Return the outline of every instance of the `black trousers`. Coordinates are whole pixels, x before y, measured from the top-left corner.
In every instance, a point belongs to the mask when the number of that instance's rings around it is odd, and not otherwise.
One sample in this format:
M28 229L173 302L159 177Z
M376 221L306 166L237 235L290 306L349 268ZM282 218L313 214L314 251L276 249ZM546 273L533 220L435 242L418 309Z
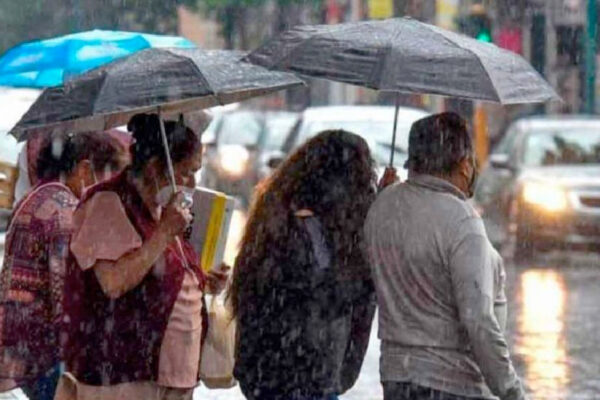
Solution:
M384 400L484 400L486 399L460 396L433 389L421 386L408 382L381 382L384 390Z

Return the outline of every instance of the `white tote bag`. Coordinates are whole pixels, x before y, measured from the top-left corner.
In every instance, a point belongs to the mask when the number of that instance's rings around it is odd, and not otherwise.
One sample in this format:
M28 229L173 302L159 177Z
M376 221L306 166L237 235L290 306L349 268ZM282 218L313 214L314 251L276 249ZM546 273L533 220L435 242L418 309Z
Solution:
M220 296L213 296L209 301L210 304L208 312L208 329L206 338L202 348L200 367L200 380L209 388L230 388L236 385L236 381L233 375L235 359L236 324L232 317L230 309L227 306L222 295Z

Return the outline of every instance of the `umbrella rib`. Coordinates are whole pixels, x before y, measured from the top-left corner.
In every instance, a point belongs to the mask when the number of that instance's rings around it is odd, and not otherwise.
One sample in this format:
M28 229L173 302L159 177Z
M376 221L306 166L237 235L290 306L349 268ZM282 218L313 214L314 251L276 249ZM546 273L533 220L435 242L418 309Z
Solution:
M273 38L269 41L253 51L243 56L240 60L248 60L248 62L252 62L249 59L254 53L271 45L276 46L278 39ZM288 57L293 51L290 51L282 54L270 67L264 66L270 69L281 70L281 68L277 68L276 66L281 64L282 61L286 61ZM291 50L295 50L301 43L299 43L298 46L294 46ZM284 34L291 31L292 30L287 30Z
M333 37L331 35L338 32L343 31L354 29L354 27L349 27L342 24L334 24L332 25L318 25L315 27L321 28L325 28L328 30L321 32L311 34L309 38L300 42L279 58L277 60L273 65L281 65L285 62L292 56L294 52L301 48L310 43L315 39L325 36ZM304 27L310 27L310 25L305 25L300 27L291 29L288 32ZM289 70L296 71L291 69Z
M322 33L316 33L318 34L311 35L308 39L298 43L297 45L292 47L289 51L285 53L278 59L276 64L273 65L286 65L283 63L287 62L294 52L303 47L309 43L314 39L320 37ZM322 32L325 33L329 33L330 35L330 32ZM294 71L293 69L290 70Z
M100 95L102 92L104 88L104 83L106 79L107 75L106 70L103 70L102 72L103 76L102 87L101 86L99 93L98 91L98 96L94 99L91 111L92 111L92 115L95 114L96 106L97 103L101 96Z
M472 50L464 47L457 43L455 43L456 45L462 49L467 51L475 56L482 69L483 69L495 93L500 104L503 104L502 97L501 93L498 90L493 80L489 75L485 66L481 58Z
M180 55L173 52L167 49L160 49L156 51L164 51L169 53L175 57L181 59L187 63L191 63L193 69L197 72L199 76L201 81L206 84L212 94L217 100L219 104L221 103L218 97L217 93L203 73L195 62L191 58Z
M435 29L431 29L431 27L427 26L429 30L430 30L435 34L441 37L446 41L451 44L463 50L468 52L473 55L474 55L477 61L485 73L485 76L487 76L489 82L494 90L498 101L502 104L502 100L501 95L497 89L497 88L493 81L490 77L485 66L482 61L478 54L472 50L468 48L463 46L439 32Z
M386 54L382 63L382 72L379 77L378 88L382 87L384 76L386 74L382 73L387 69L386 68L388 61L388 57L390 57L393 52L394 42L399 39L400 36L403 31L404 26L403 24L399 24L398 28L391 39L387 47L389 50ZM402 54L401 52L398 53ZM395 74L394 77L395 79Z

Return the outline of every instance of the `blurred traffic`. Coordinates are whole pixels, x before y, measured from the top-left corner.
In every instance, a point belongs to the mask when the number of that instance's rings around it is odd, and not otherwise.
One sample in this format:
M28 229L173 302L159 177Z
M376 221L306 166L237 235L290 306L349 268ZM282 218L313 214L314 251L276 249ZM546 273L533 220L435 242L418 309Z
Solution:
M475 182L474 196L466 201L481 215L487 236L504 261L506 281L498 285L509 309L505 337L514 367L530 400L600 399L600 340L599 331L600 237L600 62L598 26L599 0L565 1L412 0L200 1L196 0L132 2L55 0L0 4L0 18L6 31L0 42L0 262L4 257L7 229L22 177L32 172L38 160L26 160L38 129L49 135L112 128L122 140L120 152L135 152L135 142L125 126L138 113L156 113L155 133L164 120L191 128L201 141L193 174L184 178L222 200L235 198L235 210L217 211L216 201L203 208L207 215L231 218L223 258L224 266L235 266L241 247L242 261L262 251L260 231L250 226L281 226L272 202L258 218L258 199L281 189L270 179L309 141L327 130L344 130L361 136L369 147L379 186L372 185L379 199L386 186L409 180L409 135L414 122L451 110L466 120L474 153L467 163L457 179ZM348 400L383 399L379 323L376 316L367 340L369 344L356 384L339 398ZM298 239L273 263L273 250L249 264L245 278L267 264L262 280L275 283L277 273L302 257L289 257ZM223 390L185 385L195 399L238 400L245 398L239 386ZM191 127L182 115L202 107L212 119L207 127ZM256 353L271 363L292 353L275 348ZM269 237L271 251L290 232L289 225ZM0 399L27 399L20 389L6 393L0 384ZM144 181L149 193L160 188L150 168ZM171 164L170 178L160 182L168 195L176 184ZM164 142L147 147L163 158L162 145L171 145L164 131ZM314 210L302 208L293 217L312 219ZM327 233L339 238L348 232L337 225ZM301 313L289 336L297 332L306 319ZM85 75L89 80L77 78L99 66L104 73ZM245 372L258 368L260 380L267 374L251 362ZM242 304L252 310L259 308L252 298ZM70 83L81 90L68 99ZM217 223L210 219L206 231L215 231ZM139 140L150 128L139 125ZM289 289L283 285L272 292L279 295ZM178 209L187 222L194 216ZM169 137L182 133L170 126ZM248 329L254 335L262 335L262 329ZM27 113L45 87L41 100ZM306 177L290 172L291 180Z
M552 117L532 117L521 119L513 123L491 155L489 164L482 172L476 193L475 199L483 215L491 239L499 247L509 242L510 238L514 238L515 258L530 257L535 251L556 248L576 248L598 252L600 245L600 119L591 117L556 116Z
M296 122L298 113L283 111L264 111L241 110L236 111L217 113L209 128L210 138L204 139L205 153L204 164L201 181L202 185L233 195L239 196L246 207L251 200L253 189L258 182L269 174L270 167L269 163L273 157L279 157L287 133Z

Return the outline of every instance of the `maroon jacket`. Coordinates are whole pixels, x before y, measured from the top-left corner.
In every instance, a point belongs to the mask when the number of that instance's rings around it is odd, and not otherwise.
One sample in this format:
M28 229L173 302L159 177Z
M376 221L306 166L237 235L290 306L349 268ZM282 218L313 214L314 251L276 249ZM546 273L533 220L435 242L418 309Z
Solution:
M174 242L168 246L164 253L165 267L160 275L151 270L137 287L115 300L111 300L104 294L92 268L83 272L72 256L65 285L65 312L68 323L66 328L68 340L65 350L67 369L81 382L92 385L108 385L136 381L157 381L160 349L167 323L184 278L184 266L178 250ZM91 188L82 201L79 207L99 191L111 191L118 194L129 218L143 240L147 240L157 226L134 187L128 180L128 169L114 178ZM190 244L182 240L189 266L198 265L198 257ZM203 290L206 280L200 268L195 268ZM208 320L204 314L204 324Z

